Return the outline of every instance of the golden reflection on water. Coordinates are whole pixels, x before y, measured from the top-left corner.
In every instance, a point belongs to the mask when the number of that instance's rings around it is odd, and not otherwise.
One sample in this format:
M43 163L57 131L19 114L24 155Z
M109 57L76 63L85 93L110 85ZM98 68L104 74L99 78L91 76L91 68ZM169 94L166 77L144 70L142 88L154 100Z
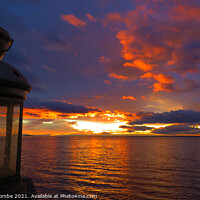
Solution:
M103 139L99 139L98 137L90 137L90 139L86 138L81 138L84 140L75 140L71 145L74 150L71 153L72 158L71 162L71 166L68 170L72 170L72 176L69 176L69 179L73 180L73 185L71 185L72 189L76 191L79 194L85 194L86 190L92 193L100 192L98 193L110 193L111 188L115 193L121 186L121 177L126 174L125 168L127 165L127 145L124 140L116 140L112 138L107 137Z
M156 138L148 137L91 137L86 137L27 137L23 138L22 169L23 174L27 176L32 177L37 187L38 193L49 193L80 194L84 195L93 194L97 194L100 199L162 199L190 199L194 199L193 197L200 195L199 189L200 181L200 163L199 159L200 155L200 139L190 138L170 138L160 137Z

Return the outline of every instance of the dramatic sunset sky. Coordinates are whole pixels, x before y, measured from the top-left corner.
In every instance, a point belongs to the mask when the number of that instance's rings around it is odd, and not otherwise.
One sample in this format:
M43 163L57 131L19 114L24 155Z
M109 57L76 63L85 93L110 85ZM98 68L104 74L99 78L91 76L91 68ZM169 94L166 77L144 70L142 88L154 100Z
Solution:
M2 60L14 66L23 73L33 88L25 103L24 114L24 124L23 133L33 135L101 134L106 135L112 134L137 135L200 135L200 0L195 0L16 0L0 1L0 26L8 30L14 41L12 48Z

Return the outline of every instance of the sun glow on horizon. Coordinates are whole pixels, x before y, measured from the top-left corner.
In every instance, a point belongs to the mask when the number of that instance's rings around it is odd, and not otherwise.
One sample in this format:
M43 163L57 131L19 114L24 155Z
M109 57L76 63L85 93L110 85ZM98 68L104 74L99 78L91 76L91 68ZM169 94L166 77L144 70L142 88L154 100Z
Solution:
M165 128L165 127L173 125L174 124L162 124L157 123L153 124L144 124L140 126L145 126L155 128ZM139 126L138 124L137 126Z
M119 121L108 123L97 122L83 121L76 121L75 123L70 126L74 128L75 129L81 131L88 132L92 131L94 133L102 133L106 132L111 133L121 133L124 131L120 128L119 127L126 124L128 122L126 121L121 122Z

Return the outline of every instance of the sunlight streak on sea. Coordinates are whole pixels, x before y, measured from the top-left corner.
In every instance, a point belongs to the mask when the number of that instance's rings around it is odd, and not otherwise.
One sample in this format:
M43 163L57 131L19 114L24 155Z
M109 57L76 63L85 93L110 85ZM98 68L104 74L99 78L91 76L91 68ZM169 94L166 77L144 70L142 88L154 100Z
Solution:
M27 176L32 178L35 184L38 193L62 194L72 194L87 195L89 194L98 195L98 199L105 199L112 200L117 199L121 200L154 199L170 200L175 199L200 199L200 138L196 137L125 137L117 136L113 137L109 136L95 136L41 137L35 137L27 136L23 138L22 163L22 175Z

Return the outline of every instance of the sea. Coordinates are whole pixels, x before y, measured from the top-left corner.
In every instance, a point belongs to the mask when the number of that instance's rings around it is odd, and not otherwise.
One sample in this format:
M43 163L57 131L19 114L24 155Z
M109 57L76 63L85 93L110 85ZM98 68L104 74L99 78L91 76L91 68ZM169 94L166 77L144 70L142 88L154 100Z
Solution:
M52 199L83 199L120 200L171 200L175 199L200 200L200 137L142 137L120 136L65 136L60 137L38 136L23 136L21 172L23 177L28 177L32 179L36 188L38 195L51 195Z

